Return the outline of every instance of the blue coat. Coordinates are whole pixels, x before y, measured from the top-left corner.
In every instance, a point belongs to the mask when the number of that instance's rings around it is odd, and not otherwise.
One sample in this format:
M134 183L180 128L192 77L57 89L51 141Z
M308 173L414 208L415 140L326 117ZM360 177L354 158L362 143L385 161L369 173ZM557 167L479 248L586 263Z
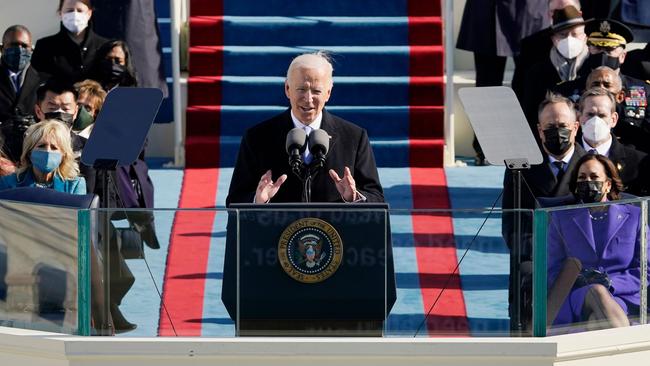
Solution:
M53 180L53 189L60 192L75 194L87 194L85 179L82 177L77 177L73 179L66 180L55 174ZM36 185L31 170L28 170L19 178L16 173L6 176L0 177L0 190L21 187L32 187Z
M621 305L624 310L628 311L628 304L639 305L640 297L640 226L640 208L627 204L615 204L608 207L606 238L602 256L598 256L589 210L582 208L553 212L549 220L548 235L548 286L552 285L567 257L575 257L581 261L583 269L595 269L607 273L612 285L610 291L615 301ZM574 288L562 306L554 324L563 324L581 321L581 313L585 295L590 286Z

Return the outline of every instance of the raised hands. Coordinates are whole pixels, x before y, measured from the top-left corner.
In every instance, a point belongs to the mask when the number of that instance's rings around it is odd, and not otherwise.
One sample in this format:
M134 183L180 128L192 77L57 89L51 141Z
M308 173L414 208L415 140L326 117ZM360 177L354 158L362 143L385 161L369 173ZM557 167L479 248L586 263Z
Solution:
M354 178L353 178L350 170L347 166L344 169L344 174L342 178L332 169L329 170L329 174L334 182L339 193L346 202L353 202L357 200L357 192Z
M285 182L287 178L286 174L281 175L274 183L272 179L272 173L269 169L261 178L258 184L256 191L255 199L255 203L266 203L275 196L281 185Z

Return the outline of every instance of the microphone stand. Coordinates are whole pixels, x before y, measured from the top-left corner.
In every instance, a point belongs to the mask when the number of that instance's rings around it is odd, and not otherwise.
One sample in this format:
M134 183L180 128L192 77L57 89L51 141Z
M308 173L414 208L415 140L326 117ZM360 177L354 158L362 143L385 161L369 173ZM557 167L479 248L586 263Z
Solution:
M302 161L298 164L292 164L292 170L297 177L303 182L302 201L303 202L307 203L311 202L311 195L313 178L317 175L320 169L324 167L325 163L325 155L321 153L317 153L315 157L311 164L307 165Z

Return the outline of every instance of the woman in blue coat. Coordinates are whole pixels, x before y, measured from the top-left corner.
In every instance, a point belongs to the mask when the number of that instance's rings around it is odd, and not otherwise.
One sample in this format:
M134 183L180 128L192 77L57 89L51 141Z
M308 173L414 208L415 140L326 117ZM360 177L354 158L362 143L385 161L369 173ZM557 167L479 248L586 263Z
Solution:
M20 166L15 173L0 178L0 189L5 189L19 187L37 187L48 188L67 193L76 194L86 194L85 178L79 176L79 168L72 150L69 128L59 121L47 120L33 125L27 129L21 157Z
M553 212L549 221L548 250L549 286L553 284L567 258L575 258L581 262L582 269L568 296L563 303L553 324L562 325L586 322L588 328L602 328L628 326L630 322L627 316L638 311L640 300L640 240L642 224L640 218L640 208L629 204L612 204L599 207L581 208ZM605 156L594 154L589 154L581 158L572 174L570 187L577 200L582 203L604 202L619 199L622 184L615 167Z

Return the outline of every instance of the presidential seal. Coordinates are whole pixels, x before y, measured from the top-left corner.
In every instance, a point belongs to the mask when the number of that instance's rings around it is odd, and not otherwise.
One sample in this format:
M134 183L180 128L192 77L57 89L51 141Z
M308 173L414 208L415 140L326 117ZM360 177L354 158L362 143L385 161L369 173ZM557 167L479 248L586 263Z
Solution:
M325 221L317 218L304 218L293 222L282 233L278 247L278 257L283 270L294 280L305 283L317 283L323 281L333 275L337 270L342 260L343 252L343 244L340 236L334 227Z

